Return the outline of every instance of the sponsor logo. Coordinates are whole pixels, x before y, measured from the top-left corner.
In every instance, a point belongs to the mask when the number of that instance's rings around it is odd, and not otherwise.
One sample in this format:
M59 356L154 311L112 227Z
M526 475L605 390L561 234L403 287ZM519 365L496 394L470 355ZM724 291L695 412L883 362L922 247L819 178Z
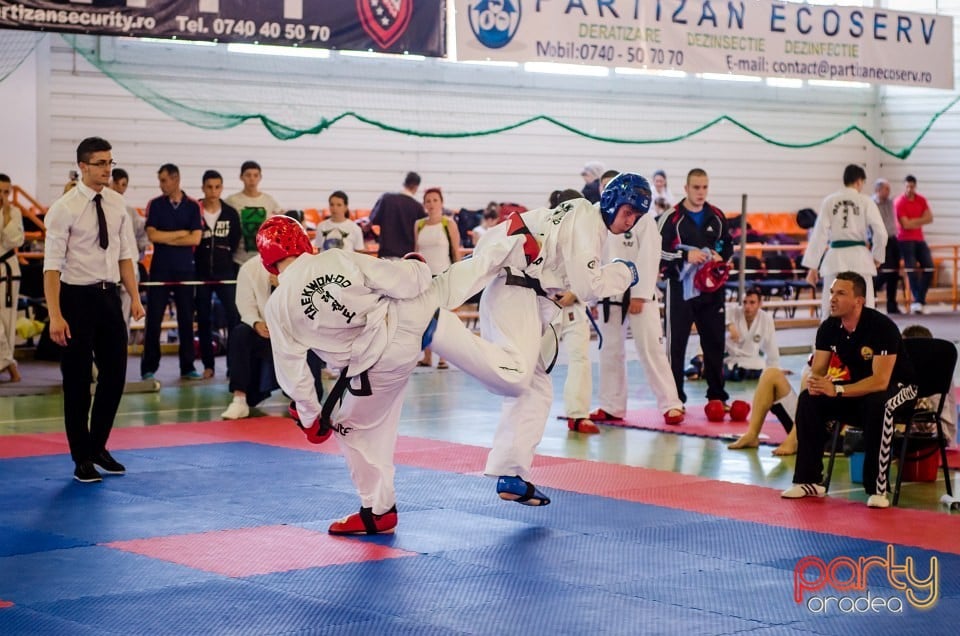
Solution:
M357 8L363 30L383 49L387 49L391 46L401 37L408 27L412 15L413 5L413 0L357 0Z
M478 41L486 47L493 49L502 48L512 40L518 29L521 17L520 0L475 0L468 9L468 16L471 29Z
M939 597L939 564L937 556L930 557L926 577L923 577L913 557L905 557L902 563L897 563L894 545L887 545L886 555L862 556L856 559L846 556L838 556L828 562L817 556L807 556L797 561L794 570L793 601L806 606L809 611L820 614L833 613L849 614L886 613L903 614L905 605L920 610L928 610L935 606ZM868 588L871 583L878 585L887 595L872 594Z

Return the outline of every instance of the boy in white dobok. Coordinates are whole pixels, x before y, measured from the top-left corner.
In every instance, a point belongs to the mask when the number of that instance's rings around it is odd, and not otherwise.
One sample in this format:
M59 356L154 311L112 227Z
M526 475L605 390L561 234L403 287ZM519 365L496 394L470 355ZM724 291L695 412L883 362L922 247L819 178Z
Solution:
M597 321L603 338L603 345L600 350L600 379L599 408L589 415L592 420L613 422L622 421L626 412L628 393L625 359L626 328L628 323L648 385L654 394L657 406L667 424L681 424L684 418L683 404L679 397L666 353L656 285L659 274L661 239L653 215L645 215L629 233L608 236L605 248L605 262L618 258L634 261L637 265L640 282L623 296L604 298L597 304L600 314Z
M520 396L505 399L484 473L497 479L497 492L501 498L533 506L547 505L551 500L528 481L536 448L542 438L552 402L552 385L541 357L541 337L555 337L548 324L557 316L558 307L553 298L569 290L582 302L589 303L605 297L622 295L627 288L638 283L637 267L631 262L620 260L601 266L603 245L608 233L621 234L631 230L650 208L650 185L641 175L624 173L612 180L602 194L599 209L583 198L565 202L552 209L542 208L514 215L488 232L474 250L474 259L513 236L523 236L526 264L518 268L508 267L485 289L480 301L480 324L483 337L520 353L526 371L525 386Z
M725 344L724 374L727 381L757 380L765 368L779 368L780 364L779 348L776 341L775 322L771 314L761 308L761 291L754 286L745 290L742 305L729 307L726 313L727 329Z

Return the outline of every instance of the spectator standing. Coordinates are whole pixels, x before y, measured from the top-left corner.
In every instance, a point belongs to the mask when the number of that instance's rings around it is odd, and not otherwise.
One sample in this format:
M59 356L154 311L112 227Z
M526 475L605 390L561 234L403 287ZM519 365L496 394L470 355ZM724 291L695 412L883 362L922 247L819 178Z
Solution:
M668 186L665 170L659 169L653 173L653 179L652 184L654 188L653 195L653 201L651 211L656 217L673 208L676 202L674 197Z
M200 203L201 211L201 240L194 255L196 279L207 283L196 288L196 313L200 355L204 367L203 378L212 378L215 372L215 359L213 341L213 295L215 293L223 310L228 334L240 322L236 304L236 285L232 282L235 270L234 256L242 237L240 217L235 209L221 200L223 185L222 175L214 170L206 170L202 178L202 189L204 196Z
M472 235L473 244L476 245L487 231L499 223L499 210L488 208L483 211L481 222L478 226L474 227L471 231Z
M434 187L427 189L424 193L423 205L427 214L426 218L418 220L415 225L415 250L422 255L433 276L439 275L460 259L460 235L457 225L443 213L443 196L440 188ZM424 351L424 357L418 362L418 366L427 367L432 366L432 352L428 346ZM437 365L437 369L446 369L448 366L446 361L440 358Z
M687 398L684 388L684 362L692 325L696 325L704 357L704 376L707 382L707 400L727 401L728 395L724 388L723 365L725 321L725 291L722 286L715 291L704 291L688 299L684 295L684 274L695 268L702 267L707 261L726 262L732 255L732 243L727 222L722 211L707 202L709 179L705 170L695 168L688 173L684 188L686 195L670 213L663 214L657 221L661 239L661 265L667 283L666 300L667 345L671 368L679 397L684 404Z
M597 161L592 161L585 164L581 172L585 184L581 192L584 198L593 203L597 203L600 201L601 191L600 179L604 172L604 168L603 164Z
M19 295L20 279L20 267L16 249L23 245L25 237L22 216L19 208L11 203L12 183L10 177L5 174L0 174L0 373L8 372L11 382L19 382L21 378L14 355L16 336L17 306Z
M930 250L924 238L923 226L932 222L933 218L932 212L926 199L916 191L917 181L913 175L906 175L904 185L904 193L897 197L893 203L899 228L897 239L907 272L912 296L911 313L927 313L926 296L933 277L933 262Z
M346 193L338 190L332 193L328 199L330 217L320 223L317 227L314 242L320 251L335 248L361 252L365 251L365 245L362 231L358 225L349 218L348 197Z
M900 276L900 264L901 254L897 236L898 230L889 181L884 178L878 178L875 182L873 200L876 204L888 236L885 252L885 259L876 278L876 286L880 289L886 289L886 310L888 315L900 313L897 301L897 293Z
M159 367L161 357L160 340L163 319L170 295L174 298L178 329L180 374L182 379L197 380L204 377L193 368L195 359L193 323L194 315L194 287L180 283L193 280L195 275L194 250L201 242L202 226L200 206L197 201L187 196L180 188L180 172L176 165L167 163L158 170L158 181L162 195L151 200L147 206L146 230L154 248L149 275L152 284L147 291L147 306L143 356L141 360L141 375L143 379L152 379Z
M283 210L272 196L260 191L259 186L262 179L262 172L260 164L252 160L242 162L240 173L240 177L243 184L242 190L227 197L226 203L235 209L240 216L242 232L242 239L234 257L235 262L240 265L257 253L255 241L256 233L260 226L268 217L283 213Z
M398 193L384 193L373 206L370 216L370 224L380 226L378 257L398 259L415 250L416 240L414 232L416 222L426 217L426 212L420 202L415 198L421 182L420 176L415 172L409 172L405 178L402 191Z
M137 248L137 263L135 263L135 272L137 276L137 283L141 282L141 275L140 268L146 254L146 250L150 243L145 228L146 219L140 214L136 207L126 204L126 211L131 220ZM122 168L114 168L111 174L111 181L109 187L124 197L129 185L129 174ZM126 323L129 329L131 310L131 299L122 285L120 288L121 302Z
M114 459L106 448L124 387L127 361L127 338L117 285L121 281L131 298L132 316L139 320L144 313L137 290L133 260L136 255L134 233L122 197L108 187L113 163L110 143L100 137L83 139L77 148L77 162L82 176L77 185L52 204L45 218L47 231L44 259L44 292L49 311L51 340L64 348L61 359L65 428L71 456L75 464L74 479L83 483L99 482L102 478L95 465L109 474L125 474L125 467ZM91 384L94 359L97 365L98 375L91 411Z

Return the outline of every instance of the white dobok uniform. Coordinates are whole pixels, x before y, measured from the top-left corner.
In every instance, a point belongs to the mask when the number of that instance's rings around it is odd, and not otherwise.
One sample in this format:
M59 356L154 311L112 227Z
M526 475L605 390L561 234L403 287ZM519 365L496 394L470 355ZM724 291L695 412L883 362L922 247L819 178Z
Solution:
M601 266L600 257L608 231L598 210L585 199L576 199L561 204L553 209L542 208L522 213L520 217L539 248L531 262L503 272L485 289L480 301L480 327L484 338L519 352L527 374L525 387L519 396L505 399L485 471L490 476L518 476L528 481L536 447L541 440L552 402L552 383L540 358L541 338L560 308L550 299L568 289L584 304L606 297L622 294L632 283L632 272L620 262ZM486 232L474 250L474 258L497 246L508 237L512 223L509 219ZM533 289L515 284L511 276L526 277L538 282L546 297L540 295Z
M622 418L626 413L628 394L625 348L626 332L628 322L645 376L661 413L682 407L666 353L656 285L659 274L661 239L653 214L647 214L639 220L633 230L622 235L609 234L605 244L604 263L617 257L634 262L638 268L639 283L631 289L631 298L644 300L643 310L636 314L625 313L629 307L623 307L624 296L612 297L600 303L597 321L603 337L603 344L600 350L600 378L599 407L611 415Z
M0 370L15 364L14 351L16 339L16 326L18 311L18 302L21 271L17 254L15 252L0 262ZM22 245L24 241L24 233L21 210L10 202L10 221L0 229L0 256L4 256ZM5 203L0 199L0 209Z
M849 271L859 273L866 281L868 307L875 308L873 277L877 274L876 263L885 261L885 250L888 236L876 202L852 188L847 187L825 198L809 239L807 249L802 260L802 267L817 269L823 281L822 308L821 318L829 317L829 290L838 272ZM867 243L867 227L872 232L872 252Z
M576 419L588 418L592 391L592 373L589 352L591 326L584 306L579 300L569 307L561 308L557 317L552 324L567 353L567 376L565 380L563 391L564 412L566 417Z
M313 350L332 371L347 369L351 389L358 390L365 372L372 393L357 396L348 390L331 420L363 504L377 514L386 513L395 503L393 456L404 389L420 355L423 335L440 307L458 306L492 279L517 241L513 239L478 257L454 266L440 276L432 277L427 264L411 260L387 261L359 253L333 249L314 255L302 254L279 275L280 284L267 301L264 314L270 333L277 380L284 391L294 399L302 424L311 426L322 411L306 359L307 350ZM432 347L458 367L480 379L489 389L505 394L518 394L526 371L516 356L474 335L450 311L440 310Z
M766 367L780 368L779 348L776 341L774 320L771 314L763 309L759 310L752 324L748 328L742 305L728 306L726 313L727 326L734 325L740 335L741 342L733 342L728 329L726 336L724 364L728 367L738 366L750 370L761 370Z

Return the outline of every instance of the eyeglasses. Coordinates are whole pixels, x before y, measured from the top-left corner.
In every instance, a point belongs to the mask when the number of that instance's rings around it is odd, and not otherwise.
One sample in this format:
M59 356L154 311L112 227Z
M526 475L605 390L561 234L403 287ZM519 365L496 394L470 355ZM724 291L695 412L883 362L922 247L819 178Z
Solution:
M97 168L114 167L118 164L112 160L102 160L100 161L87 163L87 165Z

